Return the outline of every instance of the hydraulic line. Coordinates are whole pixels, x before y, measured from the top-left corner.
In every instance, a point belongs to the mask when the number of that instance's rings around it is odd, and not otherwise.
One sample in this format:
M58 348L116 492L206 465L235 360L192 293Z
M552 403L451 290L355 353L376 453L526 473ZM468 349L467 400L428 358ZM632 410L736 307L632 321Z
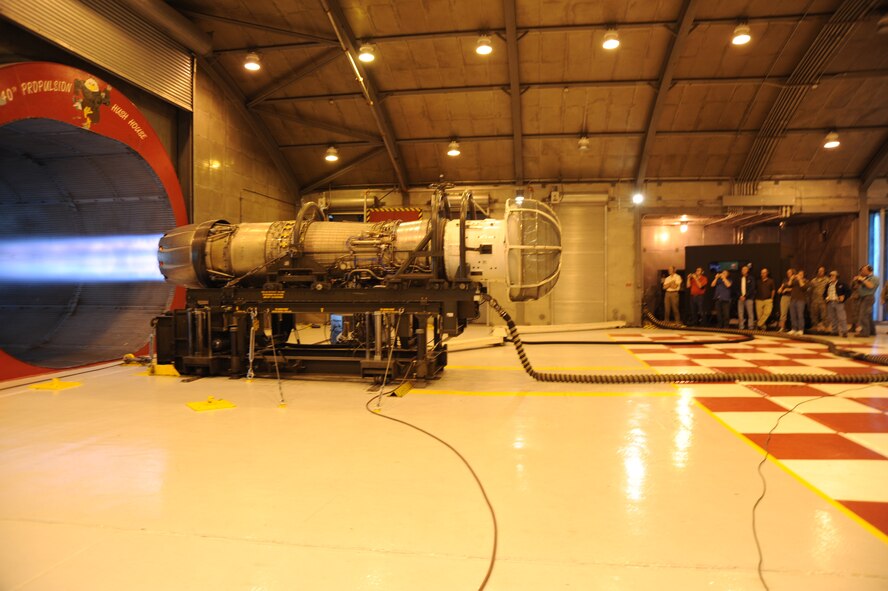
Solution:
M639 373L627 374L579 374L539 372L533 369L524 349L524 345L513 320L506 310L489 294L481 294L482 300L488 303L506 323L510 338L515 348L525 372L534 379L541 382L585 383L598 384L682 383L777 382L825 383L879 383L888 382L888 372L855 375L851 374L774 374L740 373L674 374ZM883 365L888 365L888 357L880 355L867 355L840 349L828 340L802 336L793 339L826 345L833 354ZM703 332L722 332L732 334L744 334L749 336L768 335L764 332L723 329L716 330L687 328ZM657 326L672 328L677 327L660 322L645 312L648 319Z
M716 329L693 327L686 327L661 321L652 315L646 308L643 312L646 319L658 328L679 329L697 332L714 332L738 335L745 335L751 338L758 336L778 337L787 339L818 344L826 346L833 355L856 360L864 361L878 365L888 365L888 355L872 355L841 348L831 341L809 335L778 335L764 331L743 330L722 328Z
M660 344L662 343L653 343L649 340L617 341L558 340L532 341L522 340L523 346L544 345L641 345ZM742 343L754 340L754 336L748 335L744 335L737 338L727 339L704 339L688 341L663 341L662 344L668 344L673 347L692 346L733 344Z

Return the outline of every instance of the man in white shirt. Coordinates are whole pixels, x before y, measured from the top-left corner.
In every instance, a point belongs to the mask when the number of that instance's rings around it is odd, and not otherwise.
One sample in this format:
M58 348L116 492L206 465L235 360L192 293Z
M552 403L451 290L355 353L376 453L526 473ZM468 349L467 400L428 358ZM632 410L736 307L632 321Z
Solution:
M750 273L750 266L746 265L741 268L741 276L738 282L738 327L741 331L745 328L749 330L754 330L754 301L756 290L756 282L754 277Z
M673 322L680 323L681 319L679 309L679 293L683 281L681 276L677 274L674 266L670 266L668 275L663 280L663 287L665 292L664 299L664 320L669 323L671 315L674 319Z

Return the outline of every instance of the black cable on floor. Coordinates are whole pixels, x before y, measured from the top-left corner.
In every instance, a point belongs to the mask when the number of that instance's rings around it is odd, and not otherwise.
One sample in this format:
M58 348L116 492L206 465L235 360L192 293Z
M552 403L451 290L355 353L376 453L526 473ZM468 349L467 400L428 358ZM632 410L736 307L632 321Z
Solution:
M663 341L649 340L627 341L594 341L572 340L557 340L535 341L521 340L525 346L532 345L666 345L671 347L692 346L733 344L746 342L754 340L755 336L744 335L738 338L726 339L711 339L692 341Z
M484 577L479 586L478 591L485 589L490 578L495 564L498 544L498 524L493 506L479 477L467 459L454 447L448 442L428 431L409 422L382 414L371 409L370 406L373 401L392 393L394 390L385 393L381 392L370 398L365 405L365 409L373 415L404 425L421 433L437 441L446 447L461 460L473 477L483 497L491 516L493 528L493 543L488 567Z
M535 380L542 382L604 384L694 383L771 382L831 383L871 383L888 382L888 371L877 374L822 374L806 373L790 374L734 373L668 374L646 373L624 374L584 374L540 372L535 370L527 357L521 337L513 320L507 311L489 294L481 294L481 298L505 321L509 337L513 344L526 373ZM783 338L826 345L833 354L883 365L888 365L888 356L866 355L841 349L828 340L802 336L785 337ZM728 329L718 329L714 332L733 334L745 334L750 336L767 335L756 331L740 331ZM647 313L647 317L658 327L664 324ZM683 328L687 330L709 331L709 329ZM675 326L664 325L670 329Z
M753 505L752 510L752 531L758 555L757 571L759 579L766 591L771 591L763 576L763 553L756 525L756 512L758 507L765 497L767 490L767 482L763 473L762 468L770 455L770 444L772 436L778 427L782 419L793 412L801 405L828 397L835 397L846 392L868 388L871 386L868 385L855 388L850 388L834 393L824 393L823 395L801 401L779 416L773 426L768 433L763 449L765 454L756 468L762 483L762 492Z
M659 320L648 311L643 308L643 316L657 328L689 330L695 332L714 332L726 334L754 336L774 337L797 341L814 343L826 346L831 354L841 357L868 362L879 365L888 365L888 355L862 353L847 349L841 348L835 343L827 339L815 337L808 334L800 335L791 335L779 332L775 333L766 331L723 328L712 328L690 327L680 325Z

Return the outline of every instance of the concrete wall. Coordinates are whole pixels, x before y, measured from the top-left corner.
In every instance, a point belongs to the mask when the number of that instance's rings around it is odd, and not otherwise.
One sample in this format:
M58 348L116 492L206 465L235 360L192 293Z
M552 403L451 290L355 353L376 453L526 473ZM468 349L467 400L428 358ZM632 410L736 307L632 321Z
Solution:
M286 188L286 184L265 151L234 106L213 80L199 71L197 75L193 121L194 175L193 221L200 222L209 219L225 219L233 223L293 219L298 209L297 200Z

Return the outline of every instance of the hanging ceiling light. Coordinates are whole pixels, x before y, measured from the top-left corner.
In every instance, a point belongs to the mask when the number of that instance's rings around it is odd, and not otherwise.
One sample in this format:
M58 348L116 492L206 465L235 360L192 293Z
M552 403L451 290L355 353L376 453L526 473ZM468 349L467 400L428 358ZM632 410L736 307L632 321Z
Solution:
M744 45L750 42L751 38L751 32L749 27L746 23L741 23L736 26L733 33L732 40L732 45Z
M475 51L480 55L487 55L491 54L493 50L490 36L485 34L481 34L478 39Z
M258 71L261 67L259 55L255 52L249 52L246 56L244 64L244 68L250 71Z
M604 36L603 40L602 47L607 50L613 50L619 47L620 43L618 32L615 28L610 28L612 29L608 29Z
M375 61L375 45L368 43L363 43L360 47L359 52L358 59L365 63L369 63Z
M839 134L833 131L827 134L824 141L823 147L827 149L834 149L840 145Z
M326 151L325 156L325 160L329 162L334 162L339 160L339 154L337 148L331 145Z
M584 151L588 150L590 146L590 142L589 138L585 135L584 135L579 138L578 143L578 148L580 151Z
M632 196L632 200L634 204L641 204L644 200L644 196L641 192L637 192Z
M449 142L448 148L447 155L451 157L455 157L461 154L459 142L455 140Z

